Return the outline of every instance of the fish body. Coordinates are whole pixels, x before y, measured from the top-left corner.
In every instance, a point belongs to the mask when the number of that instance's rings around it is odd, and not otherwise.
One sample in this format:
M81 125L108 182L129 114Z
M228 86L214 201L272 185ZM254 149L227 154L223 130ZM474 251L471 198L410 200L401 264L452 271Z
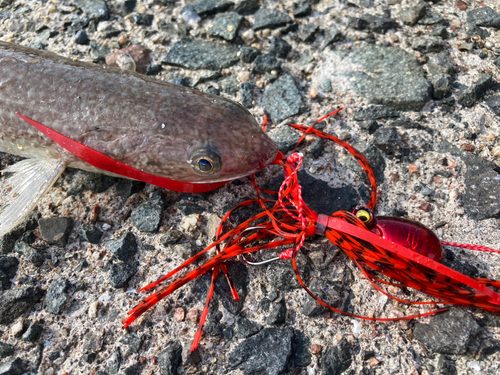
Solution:
M116 175L114 170L103 171L82 160L55 142L19 115L34 121L86 148L133 169L158 177L210 188L256 172L273 161L278 151L277 145L264 134L249 111L240 105L230 100L172 84L134 73L105 68L91 64L75 61L50 53L3 42L0 42L0 151L32 159L17 167L9 167L7 171L39 180L30 189L11 186L9 191L15 191L8 202L11 209L21 193L38 196L29 200L30 210L43 194L34 190L48 189L66 166ZM6 219L20 221L4 210L0 214L0 236L7 231Z

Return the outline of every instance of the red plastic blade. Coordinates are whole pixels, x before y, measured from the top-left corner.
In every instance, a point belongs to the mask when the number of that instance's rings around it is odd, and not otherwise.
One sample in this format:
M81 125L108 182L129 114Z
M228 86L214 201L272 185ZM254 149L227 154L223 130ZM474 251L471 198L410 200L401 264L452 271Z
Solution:
M16 113L17 116L26 121L46 135L62 147L87 163L99 169L133 179L141 181L174 191L190 193L202 193L216 189L228 183L229 181L218 182L214 183L193 183L177 181L147 173L134 168L122 163L69 138L33 120Z

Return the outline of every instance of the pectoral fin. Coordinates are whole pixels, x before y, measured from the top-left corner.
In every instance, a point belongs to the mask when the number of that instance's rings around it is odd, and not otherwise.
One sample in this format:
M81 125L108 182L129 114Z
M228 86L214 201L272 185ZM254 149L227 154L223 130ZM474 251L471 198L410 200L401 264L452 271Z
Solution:
M31 159L26 159L10 166L0 172L4 172L15 173L7 179L4 183L0 183L0 195L2 198L3 204L0 210L0 236L4 235L23 220L26 215L30 212L41 198L55 182L64 170L66 165L61 161L54 159L45 160Z

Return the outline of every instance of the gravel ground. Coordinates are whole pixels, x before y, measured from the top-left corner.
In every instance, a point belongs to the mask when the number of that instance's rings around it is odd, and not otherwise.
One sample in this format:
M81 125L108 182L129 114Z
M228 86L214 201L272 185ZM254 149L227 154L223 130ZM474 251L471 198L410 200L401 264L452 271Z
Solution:
M500 85L500 7L497 2L374 0L226 1L122 0L0 0L0 40L43 49L84 61L132 66L157 78L230 97L248 107L260 122L268 112L271 120L269 135L288 153L299 137L286 123L310 124L341 104L346 109L318 126L346 140L364 153L374 168L380 188L377 213L414 219L431 228L445 241L480 244L500 249ZM172 294L124 331L120 328L127 312L147 294L136 291L211 243L218 222L228 209L255 192L245 179L203 195L179 194L138 183L68 169L19 229L0 239L0 285L3 292L0 313L0 374L193 374L198 373L279 374L500 374L500 317L477 310L456 308L434 317L391 323L361 321L324 311L297 285L289 262L281 261L265 267L248 267L239 261L229 264L242 301L232 302L224 280L219 280L199 350L190 357L188 353L208 288L206 276ZM392 301L375 290L343 253L321 238L309 239L298 263L308 272L313 285L326 300L347 311L367 316L396 317L430 311L430 307L409 306ZM354 208L369 196L364 175L348 153L333 145L307 137L302 180L307 203L326 214ZM500 265L496 255L446 248L444 263L468 275L500 279ZM276 188L282 171L270 166L258 174L257 183ZM401 298L423 300L427 297L411 290L389 287L389 292ZM0 168L19 160L9 155L0 154ZM129 47L128 54L112 52ZM247 209L240 218L253 214Z

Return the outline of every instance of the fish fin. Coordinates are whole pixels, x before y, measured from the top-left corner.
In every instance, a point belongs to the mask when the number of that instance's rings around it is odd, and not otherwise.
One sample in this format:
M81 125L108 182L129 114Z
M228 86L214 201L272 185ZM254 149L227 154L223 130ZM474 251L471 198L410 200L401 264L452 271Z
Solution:
M3 206L0 210L0 236L3 236L23 220L26 215L31 211L41 198L50 188L56 181L65 169L65 165L62 161L54 159L45 160L33 159L26 159L9 166L1 171L1 173L15 173L6 179L0 186L0 195L2 198Z

